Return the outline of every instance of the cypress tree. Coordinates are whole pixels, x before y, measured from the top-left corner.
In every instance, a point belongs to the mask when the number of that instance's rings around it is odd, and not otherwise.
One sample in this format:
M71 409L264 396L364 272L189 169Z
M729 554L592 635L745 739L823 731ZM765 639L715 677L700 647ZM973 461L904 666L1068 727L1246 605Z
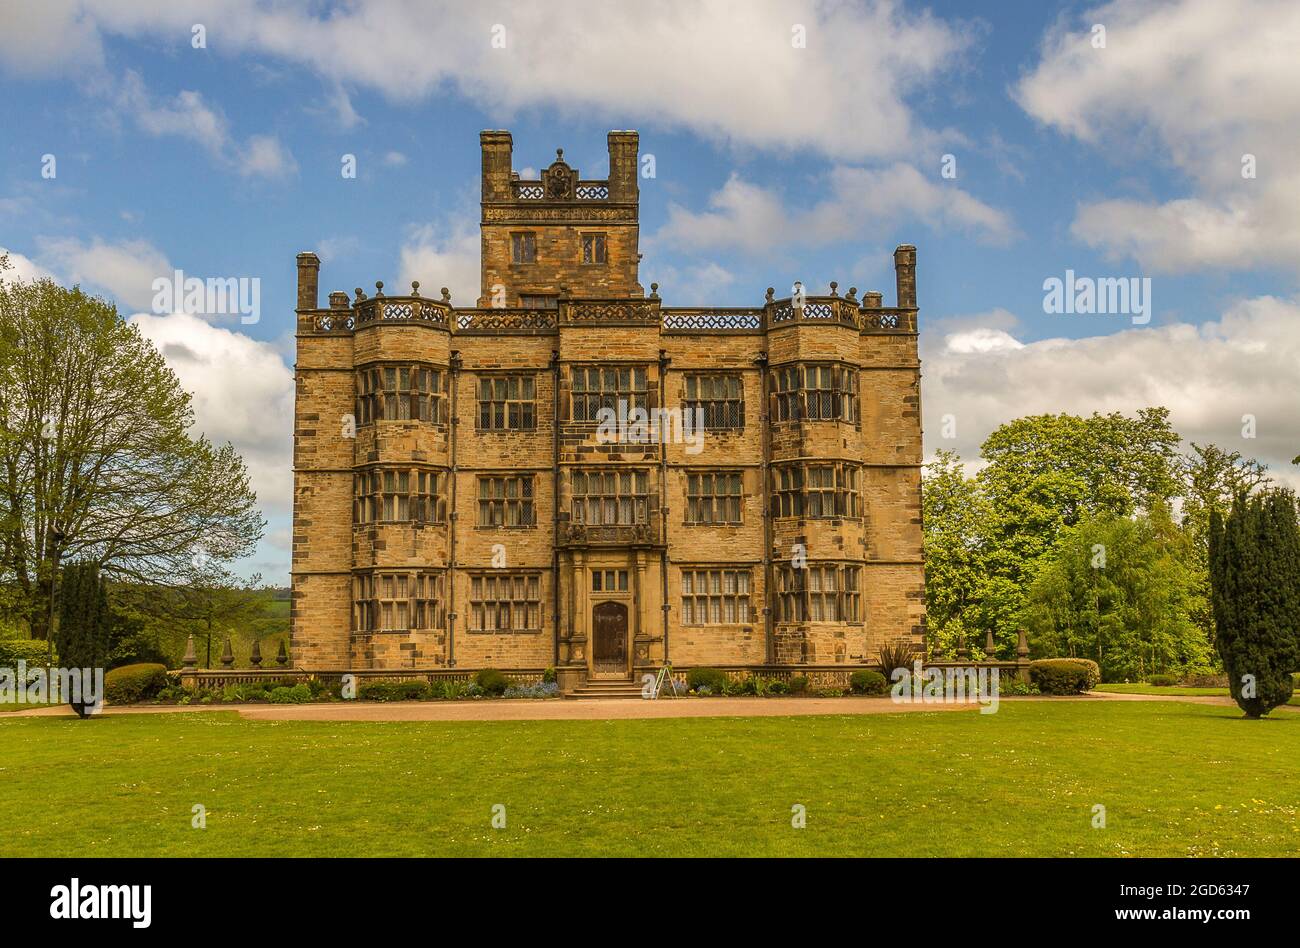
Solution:
M56 644L62 666L67 669L102 668L108 659L110 625L106 585L100 576L98 566L90 562L69 563L64 567L60 595L59 625L57 631ZM72 701L69 695L69 703L81 717L85 718L93 705L86 700Z
M1293 689L1292 674L1300 664L1297 635L1300 630L1300 525L1297 521L1295 496L1288 491L1274 490L1251 497L1238 493L1226 520L1216 514L1211 517L1210 542L1210 571L1212 602L1217 626L1216 646L1228 675L1231 694L1248 718L1260 718L1277 706L1289 702Z

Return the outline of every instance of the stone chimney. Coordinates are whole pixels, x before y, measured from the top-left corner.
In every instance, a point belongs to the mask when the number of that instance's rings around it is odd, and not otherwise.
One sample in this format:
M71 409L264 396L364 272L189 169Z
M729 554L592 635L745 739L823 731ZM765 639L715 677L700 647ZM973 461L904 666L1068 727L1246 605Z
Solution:
M916 258L916 249L914 245L900 245L894 252L896 276L897 298L897 307L901 309L917 309L915 276Z
M314 252L307 251L297 254L297 311L313 310L317 308L318 294L318 279L320 264L319 258Z
M609 132L607 138L609 161L609 200L615 202L637 202L639 198L639 174L638 164L639 134L635 131L623 131L615 130Z
M512 161L512 136L508 130L485 130L480 133L482 161L482 201L509 201L513 195L511 185Z

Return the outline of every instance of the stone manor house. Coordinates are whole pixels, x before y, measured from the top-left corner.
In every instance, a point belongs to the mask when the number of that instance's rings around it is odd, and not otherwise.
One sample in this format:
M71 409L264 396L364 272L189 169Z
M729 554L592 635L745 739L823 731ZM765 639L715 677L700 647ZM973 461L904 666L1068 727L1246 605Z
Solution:
M512 170L512 136L506 131L482 132L481 295L473 306L453 305L447 290L331 292L321 306L316 254L299 253L291 622L294 665L307 670L557 670L562 688L633 679L662 665L841 671L873 663L883 642L922 641L924 618L920 486L921 442L914 246L895 250L897 306L884 307L880 293L772 291L755 307L672 308L640 284L638 133L610 131L608 180L588 180L559 156L532 181Z

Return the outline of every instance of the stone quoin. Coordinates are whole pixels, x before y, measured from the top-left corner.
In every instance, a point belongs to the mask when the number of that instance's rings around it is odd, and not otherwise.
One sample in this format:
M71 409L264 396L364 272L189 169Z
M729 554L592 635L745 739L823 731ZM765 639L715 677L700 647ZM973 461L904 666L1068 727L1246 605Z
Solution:
M873 666L883 643L923 641L924 613L920 485L921 433L914 246L895 250L897 306L885 307L879 292L775 295L752 307L670 308L639 283L638 133L610 131L608 180L586 180L558 154L534 181L512 169L512 138L505 130L482 134L481 287L474 306L418 283L399 295L377 282L374 291L332 292L323 308L318 299L319 258L312 252L297 255L298 285L291 627L293 664L303 670L557 669L564 688L600 679L633 680L669 660L677 667ZM675 436L672 424L654 425L654 437L609 437L636 410L693 412L704 428L700 442Z

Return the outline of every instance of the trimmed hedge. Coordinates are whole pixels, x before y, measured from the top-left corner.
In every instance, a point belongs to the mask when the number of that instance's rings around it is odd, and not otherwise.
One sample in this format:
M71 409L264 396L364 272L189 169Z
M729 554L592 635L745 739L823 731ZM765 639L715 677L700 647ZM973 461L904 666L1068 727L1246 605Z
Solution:
M882 695L886 692L887 683L885 675L873 670L857 670L850 674L850 689L854 694L875 695Z
M728 678L725 673L717 669L704 667L691 669L687 674L686 680L689 691L698 691L702 688L707 688L709 693L717 695L723 694L728 685Z
M809 680L807 676L801 675L793 675L788 682L788 689L790 694L795 695L802 695L807 693L809 688Z
M1148 684L1152 686L1161 687L1173 687L1180 684L1180 680L1177 675L1156 673L1148 676Z
M1100 674L1098 664L1092 660L1076 658L1057 658L1030 661L1029 670L1030 679L1043 694L1056 695L1070 695L1092 690L1100 681Z
M411 700L425 700L435 696L426 682L411 680L393 682L383 681L363 683L358 690L358 698L366 701L389 702Z
M476 672L475 682L484 694L491 696L502 696L511 685L510 680L498 669L486 668Z
M105 674L104 697L110 704L129 704L154 697L170 683L164 665L151 663L140 663L118 667L109 671Z
M1184 671L1181 684L1191 687L1228 687L1228 679L1226 673L1215 671L1211 666L1191 666Z

